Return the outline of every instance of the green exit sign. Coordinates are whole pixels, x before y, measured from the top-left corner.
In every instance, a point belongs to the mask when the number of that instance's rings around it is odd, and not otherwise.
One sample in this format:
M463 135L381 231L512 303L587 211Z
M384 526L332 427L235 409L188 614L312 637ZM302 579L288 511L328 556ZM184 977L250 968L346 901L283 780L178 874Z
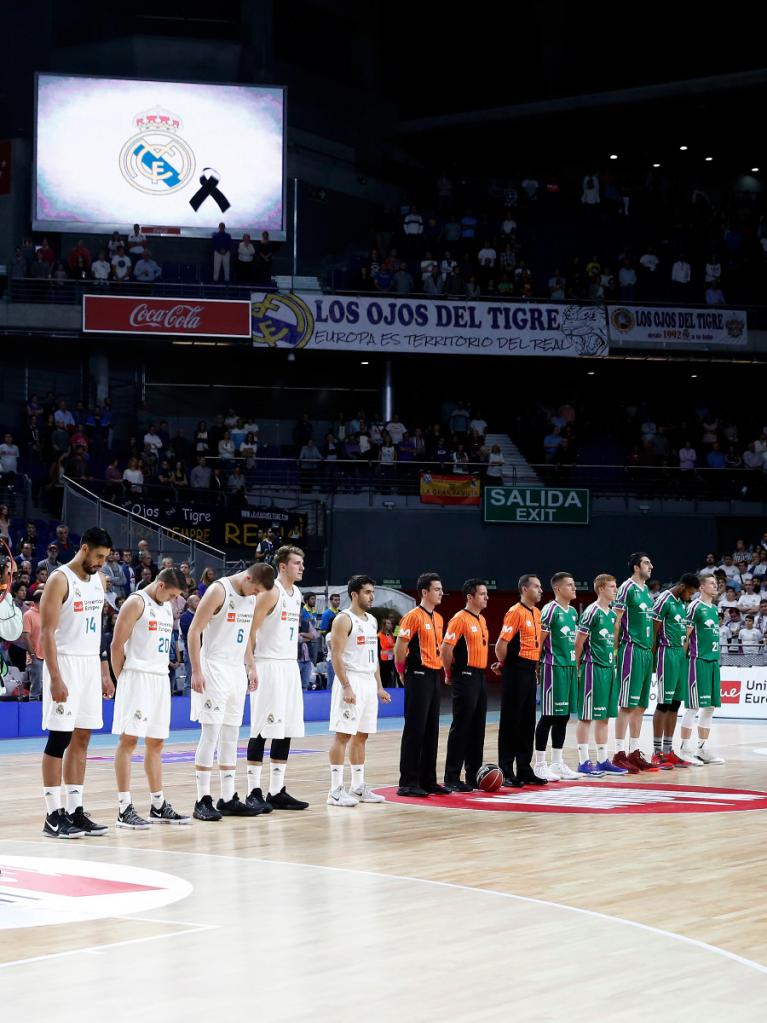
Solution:
M484 521L490 523L539 524L589 524L590 491L586 489L556 488L551 487L493 486L485 488L483 500Z

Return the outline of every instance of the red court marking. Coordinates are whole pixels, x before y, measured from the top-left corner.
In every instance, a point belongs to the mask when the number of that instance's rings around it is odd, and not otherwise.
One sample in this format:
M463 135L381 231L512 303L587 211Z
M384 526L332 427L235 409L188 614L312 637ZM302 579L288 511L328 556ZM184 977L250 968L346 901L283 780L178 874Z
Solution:
M761 791L693 786L588 781L590 782L551 783L544 787L503 788L493 793L476 791L468 794L454 793L448 796L431 796L421 799L398 796L395 786L375 789L390 802L432 809L453 809L481 811L506 811L524 813L627 814L707 813L767 809L767 792Z
M21 891L62 896L74 898L132 893L161 890L157 887L92 877L22 869L17 867L3 864L0 860L0 892L6 891L10 893Z

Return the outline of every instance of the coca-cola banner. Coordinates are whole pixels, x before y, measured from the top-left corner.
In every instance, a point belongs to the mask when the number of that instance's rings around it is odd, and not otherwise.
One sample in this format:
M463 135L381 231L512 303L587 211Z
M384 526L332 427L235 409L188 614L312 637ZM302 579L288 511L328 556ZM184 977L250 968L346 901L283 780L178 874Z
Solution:
M185 337L205 336L249 339L251 335L251 306L248 301L201 299L188 300L120 295L83 295L83 331L89 333L128 334Z

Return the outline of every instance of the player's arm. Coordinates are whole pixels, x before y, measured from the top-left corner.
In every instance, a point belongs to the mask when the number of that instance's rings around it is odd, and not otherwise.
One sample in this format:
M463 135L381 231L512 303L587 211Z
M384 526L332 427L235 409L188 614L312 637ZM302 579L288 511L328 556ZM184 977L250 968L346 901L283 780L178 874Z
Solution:
M624 612L622 608L617 608L613 608L616 618L614 629L614 642L616 650L618 649L620 640L620 628L621 622Z
M461 637L462 633L460 625L460 618L453 619L449 622L441 648L441 659L445 674L445 682L448 686L452 684L451 675L454 662L454 646Z
M188 646L190 661L192 668L192 688L194 692L203 693L205 684L201 668L201 641L203 632L213 615L223 607L225 599L225 591L223 586L219 581L215 581L206 590L196 610L188 631Z
M409 646L409 630L407 635L403 636L400 625L400 632L397 637L394 648L394 662L395 670L404 684L404 679L406 667L406 662Z
M588 632L583 631L579 628L576 633L575 646L575 658L577 667L580 667L584 647L586 640L588 637Z
M376 660L375 674L377 685L377 694L380 701L384 703L391 703L391 697L382 684L380 673L380 661L377 657Z
M23 629L21 637L20 637L25 649L31 657L34 657L34 648L31 639L31 635L29 627L29 620L26 613L22 617Z
M114 673L118 678L123 669L125 661L125 646L135 625L143 613L144 602L138 595L134 594L127 599L121 608L116 620L110 651L111 660ZM104 660L102 664L107 666L108 672L108 663Z
M55 634L59 624L62 605L66 599L68 590L67 578L63 572L55 572L45 585L40 604L41 632L41 646L45 663L51 679L51 699L57 703L64 703L68 697L68 691L59 668L55 638Z
M255 652L258 630L271 610L275 607L279 597L278 589L274 588L268 591L263 591L256 596L256 602L246 651L245 660L248 673L248 691L253 692L258 688L258 681L255 662Z
M106 699L113 699L115 692L115 686L110 672L109 661L106 659L100 659L102 694ZM103 571L99 571L98 576L105 593L107 590L106 580L107 578Z
M507 657L508 645L519 630L519 615L510 611L505 616L501 631L495 645L495 653L497 661L490 667L494 674L500 675L502 669Z
M336 615L331 632L331 657L334 671L342 686L342 694L344 702L351 704L356 703L356 698L349 681L343 661L343 656L352 627L352 623L348 615ZM380 689L380 675L377 675Z

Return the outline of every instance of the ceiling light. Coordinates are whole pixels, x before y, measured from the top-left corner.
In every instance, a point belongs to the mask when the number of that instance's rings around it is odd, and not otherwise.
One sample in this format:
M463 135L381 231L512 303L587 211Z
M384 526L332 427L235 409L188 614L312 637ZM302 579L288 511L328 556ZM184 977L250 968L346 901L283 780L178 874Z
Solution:
M654 163L653 166L655 168L660 168L661 164L659 163Z
M365 366L369 365L369 362L367 361L361 361L361 365Z
M705 162L712 162L714 157L708 156L706 157L705 158Z
M752 173L758 173L759 171L759 167L752 167L751 170Z
M680 151L687 151L688 147L685 145L683 145L679 147Z
M690 375L692 379L696 379L698 375L695 373L694 373Z
M618 159L618 155L616 154L611 154L609 158L611 159L609 160L616 160Z

